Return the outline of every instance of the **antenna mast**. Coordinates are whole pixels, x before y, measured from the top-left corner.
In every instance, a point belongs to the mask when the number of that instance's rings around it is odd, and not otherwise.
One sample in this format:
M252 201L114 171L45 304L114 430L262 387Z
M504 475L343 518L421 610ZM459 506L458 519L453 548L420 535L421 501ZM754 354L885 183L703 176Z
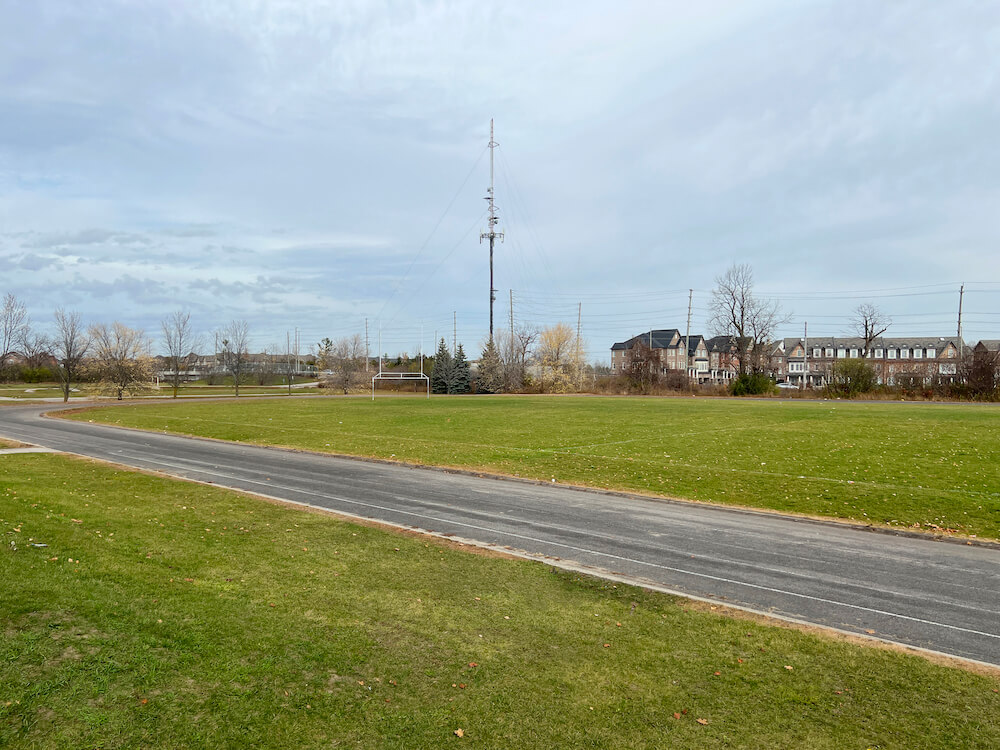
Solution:
M493 267L494 245L495 239L499 238L502 242L504 238L504 233L495 231L498 221L494 199L494 148L499 145L494 139L494 122L491 117L489 149L490 147L490 186L488 190L488 194L485 198L489 203L488 230L480 234L480 243L485 239L489 239L490 290L490 301L489 332L490 340L493 340L494 322L494 315L493 310L496 297L496 290L494 286L494 272Z

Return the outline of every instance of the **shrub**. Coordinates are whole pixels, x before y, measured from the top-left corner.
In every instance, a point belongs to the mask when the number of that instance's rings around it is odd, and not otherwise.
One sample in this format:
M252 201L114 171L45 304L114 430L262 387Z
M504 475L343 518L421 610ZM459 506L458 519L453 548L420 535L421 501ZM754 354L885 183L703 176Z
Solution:
M743 374L737 377L730 386L730 394L736 396L772 394L775 390L775 384L765 373L755 373Z
M877 385L877 376L873 369L864 359L857 358L841 360L834 363L832 375L832 382L828 387L828 391L833 395L852 397L856 395L873 391Z
M48 382L56 380L55 374L48 367L40 367L32 368L26 367L21 370L20 375L21 380L26 383L37 383Z

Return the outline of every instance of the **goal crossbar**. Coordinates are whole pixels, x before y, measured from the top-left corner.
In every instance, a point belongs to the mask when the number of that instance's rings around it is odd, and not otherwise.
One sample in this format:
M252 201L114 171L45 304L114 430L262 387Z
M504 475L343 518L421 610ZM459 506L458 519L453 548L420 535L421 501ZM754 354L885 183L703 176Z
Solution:
M376 382L381 380L402 382L423 380L426 384L426 395L429 400L430 393L430 377L424 373L423 367L424 359L422 349L423 327L421 323L421 342L419 358L420 366L420 372L384 371L383 369L382 342L381 337L381 321L379 324L379 339L378 344L379 348L378 371L372 378L372 400L375 401Z
M375 397L376 381L396 381L400 382L425 380L427 397L429 399L430 391L430 380L428 376L421 372L387 372L381 371L372 377L372 401Z

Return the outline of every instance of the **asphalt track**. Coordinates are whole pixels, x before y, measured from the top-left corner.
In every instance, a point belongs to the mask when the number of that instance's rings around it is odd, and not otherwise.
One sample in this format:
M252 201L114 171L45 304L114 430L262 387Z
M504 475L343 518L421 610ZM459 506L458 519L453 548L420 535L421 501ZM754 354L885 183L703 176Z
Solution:
M557 565L574 567L690 596L1000 666L1000 549L878 533L843 525L721 507L626 496L453 473L445 471L180 437L42 417L53 405L0 407L0 436L71 453L268 496L537 556Z

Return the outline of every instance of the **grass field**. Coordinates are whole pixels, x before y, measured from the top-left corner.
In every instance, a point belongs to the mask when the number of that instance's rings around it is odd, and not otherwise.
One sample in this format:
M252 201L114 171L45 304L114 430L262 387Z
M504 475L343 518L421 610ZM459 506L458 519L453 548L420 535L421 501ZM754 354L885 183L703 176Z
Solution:
M58 383L40 383L38 384L0 384L0 397L23 399L60 398L64 395ZM198 382L182 385L178 390L178 397L223 397L236 395L230 378L229 383L220 385L208 385L203 382ZM261 395L288 395L287 385L260 386L247 384L240 387L240 396ZM166 383L161 383L159 389L151 388L143 395L152 397L169 398L173 396L172 388ZM100 395L94 385L83 384L75 387L72 397L76 398ZM311 387L303 388L294 384L292 390L293 395L313 394L321 392ZM295 384L304 384L316 381L309 379L299 378L294 380Z
M482 470L532 478L882 524L1000 538L1000 410L991 406L830 402L562 397L457 397L441 398L329 399L123 407L78 413L73 418L225 439Z
M539 563L485 556L417 536L380 530L211 488L115 469L61 455L0 455L0 704L0 746L21 748L356 747L439 748L451 744L503 748L716 748L994 748L1000 746L1000 678L933 664L926 659L720 615L679 599L552 570Z
M59 385L55 383L39 383L35 384L0 384L0 397L21 399L44 398L55 398L62 397L62 391ZM85 395L82 391L72 395L76 396Z

